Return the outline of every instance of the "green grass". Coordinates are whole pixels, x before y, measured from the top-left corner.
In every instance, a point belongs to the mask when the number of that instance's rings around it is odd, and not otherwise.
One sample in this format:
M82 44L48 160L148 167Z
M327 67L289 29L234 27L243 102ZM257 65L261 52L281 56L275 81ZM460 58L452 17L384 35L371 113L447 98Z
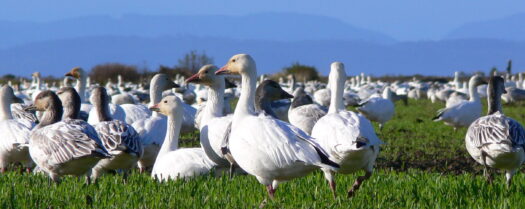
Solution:
M513 184L510 188L506 187L503 174L497 174L494 184L488 184L480 174L481 167L472 160L464 148L464 136L466 129L455 131L450 127L430 120L443 104L433 104L427 101L410 101L410 106L396 104L396 116L378 134L386 143L382 148L376 171L370 180L366 181L354 198L346 199L346 191L361 172L353 175L337 176L338 189L338 197L334 200L327 184L320 172L315 172L307 177L284 183L278 188L275 200L268 201L267 208L441 208L524 208L525 204L523 192L525 188L525 175L519 173L514 178ZM64 178L61 184L49 184L46 176L21 174L14 172L8 172L0 177L0 208L86 208L90 207L103 208L256 208L266 197L266 189L251 176L236 176L232 179L225 177L203 176L187 181L173 181L165 183L157 183L147 175L133 173L125 183L120 175L106 175L93 185L84 185L84 180L71 177ZM520 105L504 106L505 113L521 122L525 121L525 116ZM181 136L181 146L197 146L198 133Z

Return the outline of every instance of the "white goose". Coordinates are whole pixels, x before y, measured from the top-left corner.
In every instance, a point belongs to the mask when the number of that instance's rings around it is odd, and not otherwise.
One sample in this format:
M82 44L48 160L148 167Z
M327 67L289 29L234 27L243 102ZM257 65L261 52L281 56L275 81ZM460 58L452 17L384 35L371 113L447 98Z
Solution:
M299 129L285 122L263 114L257 115L254 110L255 96L257 73L255 63L251 56L244 54L239 54L232 57L225 66L215 73L217 74L228 73L240 74L242 78L242 90L240 98L234 112L229 141L229 149L233 157L240 167L248 173L255 176L260 183L266 186L269 196L273 197L276 189L279 183L284 181L303 176L320 167L328 169L335 169L338 165L326 159L326 156L322 150L308 135Z
M438 110L438 115L432 119L435 121L443 121L447 125L453 126L455 130L460 127L466 127L481 116L482 106L479 95L477 90L477 86L487 83L478 75L473 75L469 81L469 93L470 97L469 101L464 101L457 104L451 107L445 108Z
M199 175L207 174L215 165L212 161L211 162L201 148L190 148L178 149L178 140L181 128L182 122L183 108L181 100L175 96L167 96L159 103L151 107L152 110L157 111L167 116L167 127L168 125L167 133L152 170L152 177L160 181L173 180L181 178L186 179Z
M368 119L372 121L378 122L381 130L387 121L391 120L395 112L395 107L392 101L391 94L389 94L389 87L386 87L383 91L382 96L378 95L372 97L359 104L357 111L364 115Z
M321 118L315 125L312 131L312 135L319 143L330 155L330 159L340 165L339 173L346 174L352 173L361 170L365 170L365 175L358 177L351 189L347 192L349 197L353 195L363 182L371 176L376 159L379 153L379 148L382 141L378 138L370 121L364 117L351 111L346 111L342 99L346 77L343 63L338 62L331 63L331 70L329 76L329 80L331 92L331 100L328 114ZM334 170L323 169L326 177L335 196L335 191Z
M60 182L60 177L66 175L72 175L79 176L87 174L87 183L90 183L89 175L92 167L101 159L109 157L109 155L103 146L94 129L88 125L81 125L66 121L61 121L63 111L61 102L57 95L50 91L42 91L36 98L33 105L28 108L40 111L45 111L41 121L31 133L29 144L29 152L33 160L41 170L48 174L51 179L56 182Z
M201 146L208 157L212 161L216 164L218 168L225 168L231 165L230 164L221 151L221 146L228 127L232 120L232 115L224 116L223 110L224 100L225 80L223 76L215 75L215 73L218 69L213 65L204 65L199 71L199 72L189 78L184 82L189 83L195 83L204 85L209 87L206 104L201 114L201 119L199 125Z
M19 100L15 95L12 88L7 85L0 88L0 141L0 172L5 172L9 164L14 163L22 163L25 168L29 170L34 165L29 154L28 146L30 132L34 125L32 122L22 119L13 119L10 108L12 103Z
M149 169L153 166L161 145L166 135L167 125L166 117L156 112L152 112L152 116L136 121L132 125L139 134L144 148L144 152L143 157L139 160L138 165L141 172ZM150 95L150 107L160 102L162 98L162 92L172 88L179 87L165 74L157 74L150 80L150 87L149 91Z
M143 147L138 134L132 126L122 121L112 119L109 113L109 97L104 87L97 87L92 90L92 103L100 121L100 122L94 125L94 127L98 134L104 146L111 156L112 157L100 160L95 167L93 167L91 178L95 180L101 175L107 171L112 170L123 170L125 176L127 171L135 166L138 160L142 157L143 151Z
M501 95L505 92L504 79L499 76L491 77L487 91L488 97L488 114L478 119L471 124L467 132L465 140L467 149L470 155L479 163L485 167L485 174L491 182L492 177L487 168L488 167L505 170L506 174L507 185L510 185L514 174L525 161L525 131L523 127L520 123L513 119L504 115L501 106Z
M327 114L327 109L323 106L313 103L313 102L310 96L306 94L302 88L298 88L299 91L294 92L294 98L292 102L288 113L288 117L291 124L299 128L305 132L310 135L315 124L322 117Z

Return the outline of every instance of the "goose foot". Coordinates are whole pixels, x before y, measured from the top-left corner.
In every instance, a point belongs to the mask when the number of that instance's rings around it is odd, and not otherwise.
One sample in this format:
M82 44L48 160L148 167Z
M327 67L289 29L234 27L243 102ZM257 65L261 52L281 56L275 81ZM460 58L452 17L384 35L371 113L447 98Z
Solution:
M356 180L352 187L348 192L348 198L351 198L360 187L362 183L366 180L371 177L372 173L368 171L367 171L364 176L359 176Z
M259 208L261 209L265 207L267 203L267 199L266 198L260 203Z
M272 184L270 184L266 186L269 197L273 200L274 199L274 195L276 190L273 188Z
M336 193L336 185L335 181L331 180L330 182L329 180L329 185L333 195L333 197L335 200L337 196Z

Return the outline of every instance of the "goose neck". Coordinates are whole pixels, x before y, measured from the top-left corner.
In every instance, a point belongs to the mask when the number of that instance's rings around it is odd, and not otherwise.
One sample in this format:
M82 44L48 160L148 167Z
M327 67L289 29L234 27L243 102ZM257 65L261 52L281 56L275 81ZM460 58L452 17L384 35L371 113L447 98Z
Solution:
M112 119L110 115L109 104L105 99L103 99L104 101L95 102L94 107L98 116L99 122L106 121L111 121Z
M204 123L201 123L201 125L204 125L208 119L216 117L220 117L224 115L223 111L224 101L224 94L225 84L224 79L221 79L221 81L215 84L208 89L208 99L206 103L204 115L205 119L206 118Z
M178 114L176 115L168 116L167 121L167 130L165 138L157 157L157 159L170 152L178 149L179 136L181 127L182 118L182 114Z
M336 81L330 81L330 86L331 96L330 100L329 113L336 113L340 111L344 110L344 106L342 98L343 97L344 85L343 87L344 83L343 81L342 83L338 77Z
M78 93L79 94L81 103L82 103L86 102L85 95L86 88L87 82L87 76L82 73L77 81L75 88Z
M60 101L53 101L44 112L39 124L37 128L45 127L45 126L59 122L62 118L63 113L63 109L62 105Z
M149 91L150 95L150 102L149 106L152 106L160 102L162 98L162 89L158 86L159 85L153 84L150 89Z
M0 109L0 121L5 120L13 119L13 118L11 111L11 107L10 109L11 104L7 101L6 102L4 98L2 98Z
M478 92L477 90L477 86L473 84L472 84L470 85L469 86L469 101L480 101L480 97Z
M501 97L501 93L496 92L494 88L490 87L489 87L487 91L488 109L487 115L489 115L493 114L497 112L504 113L502 112Z
M255 101L256 81L256 73L254 69L253 71L249 71L242 74L241 75L242 84L241 85L241 94L237 105L234 113L234 117L238 117L246 115L255 115L254 105Z

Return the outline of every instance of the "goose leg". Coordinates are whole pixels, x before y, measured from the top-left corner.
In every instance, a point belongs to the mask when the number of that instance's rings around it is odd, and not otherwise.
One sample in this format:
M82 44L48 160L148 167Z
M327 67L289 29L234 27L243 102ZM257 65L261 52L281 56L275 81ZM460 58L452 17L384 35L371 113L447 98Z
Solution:
M230 179L233 179L233 177L235 169L235 164L234 163L230 163L230 171L229 169L230 176L229 174Z
M506 178L507 188L509 188L511 186L512 180L513 175L515 174L516 170L510 170L506 172Z
M364 176L359 176L356 180L352 187L348 192L348 198L352 197L355 193L360 187L362 183L366 180L371 177L372 173L373 172L367 171L366 172Z
M323 170L325 177L327 180L333 195L334 199L336 199L336 184L334 178L334 173L332 171L328 170Z
M267 191L269 196L273 201L275 192L276 191L273 187L271 183L268 185L266 185Z
M486 160L487 154L483 151L481 151L481 156L483 160L484 170L484 175L486 178L488 183L492 185L493 179L492 175L487 165Z

